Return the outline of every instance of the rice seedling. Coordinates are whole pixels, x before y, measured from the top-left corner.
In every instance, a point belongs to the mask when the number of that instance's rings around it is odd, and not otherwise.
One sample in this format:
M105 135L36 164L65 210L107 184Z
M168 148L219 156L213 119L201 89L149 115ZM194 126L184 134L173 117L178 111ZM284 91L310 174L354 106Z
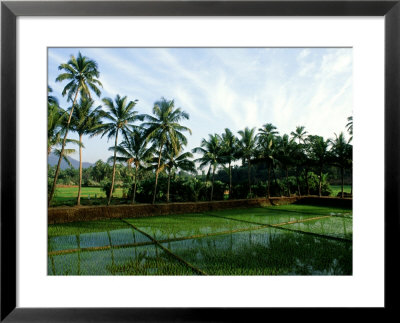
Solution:
M109 220L49 225L48 238L48 275L194 275L198 274L221 275L352 275L352 211L348 209L295 205L217 211L194 214L159 216L118 220Z

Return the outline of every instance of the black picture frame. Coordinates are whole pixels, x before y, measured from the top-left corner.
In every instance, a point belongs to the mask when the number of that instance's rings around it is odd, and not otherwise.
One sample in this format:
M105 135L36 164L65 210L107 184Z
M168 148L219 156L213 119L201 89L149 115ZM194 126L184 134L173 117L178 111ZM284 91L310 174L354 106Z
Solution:
M168 322L237 321L244 314L253 322L260 315L266 315L265 310L278 311L286 317L292 316L292 309L248 308L74 308L16 308L17 293L16 288L16 164L17 160L16 151L16 84L16 20L18 16L385 16L385 22L385 179L385 305L383 309L374 309L379 313L397 310L396 295L399 279L395 263L398 257L399 213L400 147L399 143L400 95L400 0L360 1L334 1L330 0L306 1L286 1L261 0L255 1L88 1L73 2L69 1L2 1L1 6L1 287L1 322L129 322ZM335 315L335 309L326 309L331 315Z

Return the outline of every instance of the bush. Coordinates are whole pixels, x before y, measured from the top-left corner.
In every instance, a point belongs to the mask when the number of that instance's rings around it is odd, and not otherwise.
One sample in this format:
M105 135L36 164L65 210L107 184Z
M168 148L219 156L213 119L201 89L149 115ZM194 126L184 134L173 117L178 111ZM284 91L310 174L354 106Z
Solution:
M102 191L104 191L108 199L110 197L111 191L112 182L109 180L104 180L100 183ZM115 190L115 185L113 188L113 194Z

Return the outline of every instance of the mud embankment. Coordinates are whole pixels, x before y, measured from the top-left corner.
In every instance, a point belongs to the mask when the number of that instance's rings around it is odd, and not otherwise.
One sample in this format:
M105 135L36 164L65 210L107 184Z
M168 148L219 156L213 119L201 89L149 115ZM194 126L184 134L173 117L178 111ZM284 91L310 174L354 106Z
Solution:
M154 205L148 204L104 206L57 207L48 209L48 224L64 223L71 222L118 218L127 218L153 216L160 215L195 213L227 209L256 207L263 206L269 206L290 204L294 203L316 205L347 207L351 208L352 203L351 199L328 198L308 197L274 197L269 199L265 198L220 201L204 202L167 203Z

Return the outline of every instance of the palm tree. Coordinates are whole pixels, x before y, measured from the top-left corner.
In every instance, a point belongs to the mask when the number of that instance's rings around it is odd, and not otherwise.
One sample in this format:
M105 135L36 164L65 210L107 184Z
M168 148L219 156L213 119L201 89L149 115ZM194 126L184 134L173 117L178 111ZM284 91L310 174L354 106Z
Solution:
M231 167L232 162L236 159L235 157L237 154L237 139L231 131L230 129L226 128L225 127L225 132L223 133L221 137L222 141L222 153L221 151L223 161L227 163L228 163L229 186L229 199L231 199L232 195L232 165Z
M48 132L47 151L49 156L53 147L60 143L64 128L63 124L66 117L66 112L61 108L57 105L48 103L48 128L47 126Z
M108 110L107 112L102 114L102 117L109 121L98 128L97 133L102 132L102 137L107 134L109 139L115 137L114 151L113 166L111 186L111 191L108 200L107 205L110 205L112 197L112 193L114 188L115 174L117 154L118 138L119 131L123 134L125 138L127 137L129 132L134 128L133 123L139 120L143 120L143 116L138 114L134 109L138 100L130 101L128 103L127 96L121 97L118 93L113 102L111 98L105 98L102 100Z
M329 144L329 140L325 141L323 137L314 135L308 137L309 145L309 151L310 157L315 166L317 167L319 175L319 196L322 197L322 174L323 166L329 161L330 155L328 149Z
M72 131L78 132L80 145L79 152L79 186L77 200L77 205L80 205L81 192L82 180L82 152L83 144L82 139L83 135L94 134L101 125L100 119L102 114L100 110L102 106L100 106L92 110L94 101L86 96L80 98L80 103L75 106L73 112L71 120Z
M72 54L68 63L64 63L59 66L59 70L64 71L56 79L57 83L66 80L70 82L64 87L62 94L63 96L68 95L68 101L73 101L68 120L65 129L64 138L62 144L61 151L56 170L53 184L48 202L49 207L53 197L59 172L61 161L65 147L69 127L75 104L77 100L78 94L91 96L90 91L91 90L99 97L101 93L98 86L102 86L101 82L98 80L99 74L98 67L96 62L84 56L79 52L77 59Z
M306 165L306 156L304 150L306 142L307 136L306 138L307 132L304 126L296 126L296 130L290 133L292 137L291 139L294 143L298 139L298 143L294 145L295 149L294 152L293 161L295 165L296 177L297 184L298 188L298 194L301 196L299 177L299 174L302 172L298 169L301 169L304 165L306 185L308 191L308 169Z
M135 167L134 180L134 184L132 198L132 204L134 204L136 200L136 194L138 179L138 172L140 168L145 166L147 162L151 159L153 151L153 147L148 148L146 138L142 129L138 128L131 132L127 133L125 140L116 147L110 147L111 152L115 150L120 155L116 157L116 161L122 162L126 162L129 169L133 163Z
M329 141L331 145L331 152L332 156L333 164L339 168L341 172L341 198L345 197L344 196L344 170L351 166L352 158L352 147L349 142L345 140L343 132L341 132L338 137L335 133L335 139Z
M353 116L349 116L347 119L348 123L347 122L346 127L348 131L351 136L349 140L350 143L353 138Z
M290 186L288 178L288 172L289 168L293 163L294 161L293 154L295 150L294 142L290 140L288 135L286 134L285 134L281 137L277 137L276 144L277 155L276 157L282 166L285 171L286 182L287 194L290 198Z
M266 162L268 170L267 183L267 190L266 194L269 199L270 197L270 192L271 174L271 170L273 166L275 157L275 135L271 133L260 132L257 136L257 148L258 146L257 154L257 158L261 160Z
M251 158L253 158L255 152L256 146L256 139L255 134L256 128L249 129L247 126L244 130L242 130L238 131L238 132L241 137L240 141L239 139L238 149L240 156L243 161L243 165L246 161L248 165L248 177L249 193L249 197L251 197L251 178L250 174L251 168Z
M156 102L155 103L152 111L154 116L145 115L146 122L142 126L147 128L146 133L147 140L151 140L158 151L158 157L157 168L155 174L155 182L152 205L153 203L154 205L156 196L157 186L163 147L169 141L173 150L177 153L178 151L178 144L181 143L186 146L187 140L182 131L188 131L191 135L191 130L188 128L179 124L182 119L189 119L189 114L179 108L175 108L174 104L174 100L169 101L162 97L161 100Z
M53 92L53 89L49 86L48 85L48 104L53 105L55 105L59 106L59 102L57 98L55 96L51 95L49 95L49 94Z
M258 129L260 137L261 136L266 137L270 135L276 136L277 134L278 136L278 131L276 131L277 128L272 124L270 123L268 123L264 125L260 128Z
M297 126L295 131L293 132L291 132L292 140L298 140L298 144L300 144L302 141L303 145L305 142L307 131L305 131L305 127L303 126Z
M199 153L203 156L195 160L195 161L200 163L199 167L202 169L209 164L209 168L207 176L208 177L212 168L212 175L210 201L212 201L213 197L213 193L214 179L215 171L218 165L222 161L221 158L222 153L221 146L221 138L216 134L213 135L209 134L209 140L202 139L200 147L197 147L192 150L193 153Z
M189 152L183 152L183 146L178 144L178 149L177 153L173 148L169 141L165 146L164 151L165 157L164 155L166 168L168 174L167 197L167 203L169 203L170 187L170 181L172 173L177 170L180 169L184 171L188 171L192 173L196 173L195 163L187 158L193 158L193 154Z

